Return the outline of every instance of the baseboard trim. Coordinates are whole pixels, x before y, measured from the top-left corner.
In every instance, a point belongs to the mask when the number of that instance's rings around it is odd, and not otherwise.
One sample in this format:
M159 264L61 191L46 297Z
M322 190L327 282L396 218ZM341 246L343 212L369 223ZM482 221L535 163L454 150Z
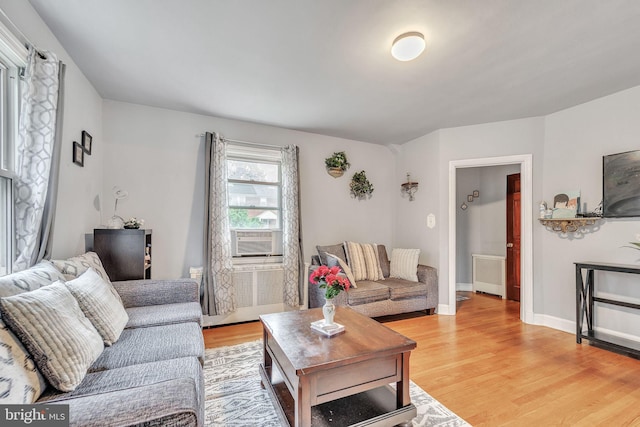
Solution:
M455 315L456 313L455 304L453 307L453 311L451 311L451 306L448 304L438 304L437 310L437 314L442 315Z
M554 329L573 334L575 334L576 326L574 321L564 319L553 316L541 314L537 314L533 313L532 318L532 324L537 325L549 327Z
M576 333L576 323L573 321L552 316L538 314L534 314L534 320L533 324L548 327L575 335ZM604 328L596 327L595 330L604 333L633 341L640 342L640 337L638 336Z
M472 291L473 289L473 284L471 283L456 283L456 291Z

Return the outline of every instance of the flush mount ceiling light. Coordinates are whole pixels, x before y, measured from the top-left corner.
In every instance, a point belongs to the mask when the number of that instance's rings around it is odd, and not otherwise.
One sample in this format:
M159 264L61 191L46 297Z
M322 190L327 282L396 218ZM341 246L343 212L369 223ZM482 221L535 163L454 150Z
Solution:
M391 53L394 58L400 61L409 61L418 57L425 49L425 45L424 34L417 32L407 32L397 37L394 41L392 45Z

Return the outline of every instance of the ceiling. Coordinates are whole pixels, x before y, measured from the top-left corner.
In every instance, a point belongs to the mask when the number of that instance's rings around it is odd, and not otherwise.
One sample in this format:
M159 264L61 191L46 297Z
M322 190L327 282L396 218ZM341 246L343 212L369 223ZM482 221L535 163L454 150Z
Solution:
M103 98L251 122L381 144L400 144L441 128L544 115L640 84L640 0L597 0L236 0L29 0ZM389 55L393 38L406 31L422 31L428 44L424 54L412 62L398 62Z

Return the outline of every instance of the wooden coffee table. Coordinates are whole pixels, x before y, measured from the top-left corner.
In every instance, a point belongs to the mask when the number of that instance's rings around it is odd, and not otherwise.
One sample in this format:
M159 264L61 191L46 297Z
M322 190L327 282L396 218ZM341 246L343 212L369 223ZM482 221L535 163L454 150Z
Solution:
M270 314L259 316L263 326L264 362L260 366L263 387L269 392L281 421L285 424L293 427L324 426L391 426L408 423L417 415L416 407L410 402L409 387L409 360L411 351L417 346L414 341L349 308L336 307L335 321L347 327L343 333L328 337L311 329L310 323L323 317L321 308ZM396 383L396 389L390 388L389 383Z

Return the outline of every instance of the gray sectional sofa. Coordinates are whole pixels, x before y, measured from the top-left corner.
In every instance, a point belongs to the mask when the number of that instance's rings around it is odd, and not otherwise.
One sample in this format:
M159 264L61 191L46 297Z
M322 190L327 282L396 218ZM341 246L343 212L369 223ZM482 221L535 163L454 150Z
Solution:
M372 281L368 280L357 281L357 287L341 293L333 299L334 305L347 306L369 317L378 317L420 311L424 311L428 314L434 313L438 303L438 282L437 269L422 264L417 266L417 282L390 277L390 262L384 245L377 245L378 251L378 260L385 280ZM328 265L326 253L334 255L343 260L347 258L343 244L337 244L328 246L317 246L318 254L312 257L311 264L311 271L321 265ZM320 307L325 303L324 290L319 288L317 284L309 283L309 308Z
M143 280L116 282L111 283L119 295L129 317L128 323L115 343L105 348L89 369L79 386L72 391L62 392L48 385L36 403L69 405L70 426L202 426L204 418L204 380L202 366L204 359L204 347L201 329L202 316L199 301L199 283L190 279L175 280ZM43 286L57 279L53 273L30 275L28 271L0 277L0 296L15 294L18 286L26 291ZM43 272L51 267L45 263Z

